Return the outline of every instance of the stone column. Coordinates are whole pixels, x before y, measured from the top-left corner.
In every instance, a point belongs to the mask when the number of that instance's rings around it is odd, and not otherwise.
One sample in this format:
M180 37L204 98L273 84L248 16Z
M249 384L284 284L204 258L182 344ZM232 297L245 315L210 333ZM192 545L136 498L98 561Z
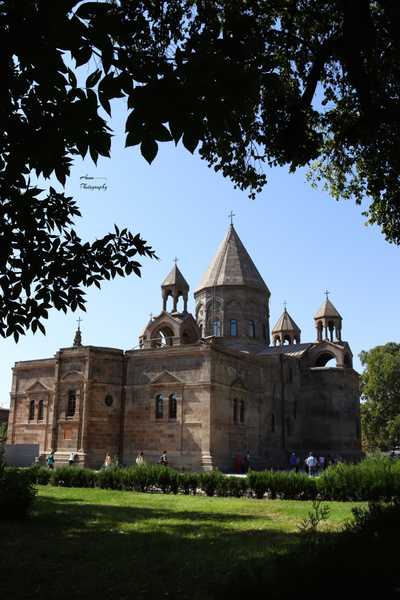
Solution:
M60 355L58 351L55 356L55 370L54 387L54 391L50 397L50 401L53 408L52 421L51 425L50 446L48 450L57 451L57 431L58 427L57 424L58 416L59 394L59 381L60 359Z
M83 397L80 408L81 412L81 428L80 445L79 452L85 453L87 446L87 436L88 424L89 410L90 396L91 380L89 379L90 373L90 356L85 357L84 385L83 383Z
M87 435L89 415L90 393L91 381L86 380L84 383L83 397L82 408L81 407L82 412L80 444L79 452L85 453L87 446Z

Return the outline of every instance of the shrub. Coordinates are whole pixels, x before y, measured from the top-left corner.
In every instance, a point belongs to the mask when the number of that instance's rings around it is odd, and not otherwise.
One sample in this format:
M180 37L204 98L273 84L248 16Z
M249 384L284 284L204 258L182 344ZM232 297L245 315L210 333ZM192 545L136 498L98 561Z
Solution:
M32 482L30 474L21 469L13 467L4 469L0 482L0 518L9 519L18 519L26 517L34 499L37 491Z
M39 463L36 463L29 469L33 482L42 485L46 485L50 482L51 476L51 470L45 467L40 465Z
M201 488L206 494L208 496L213 496L219 484L221 487L221 481L220 477L221 473L217 469L214 471L206 472L202 472L198 474L198 481Z
M178 477L179 485L180 489L184 491L182 492L187 495L191 492L196 495L199 484L199 480L198 473L194 472L188 472L179 474L179 479Z
M154 477L153 467L144 462L131 468L130 475L130 483L132 487L135 491L142 492L147 492L154 485L155 475Z
M166 467L162 465L153 466L155 482L153 483L162 490L165 494L171 493L177 494L179 487L179 474L176 470Z
M189 473L190 488L194 496L196 494L200 484L199 483L199 474L196 472L191 472L193 473Z
M27 473L17 468L7 468L4 456L5 452L4 450L5 438L1 436L0 441L0 519L13 519L25 517L28 513L37 491L33 484L32 477Z
M243 496L247 492L248 488L248 481L246 476L246 478L231 476L228 479L228 489L231 496L238 498Z
M257 598L267 597L271 599L310 596L310 585L314 589L320 590L326 600L336 600L345 593L345 597L372 600L379 598L396 598L399 578L397 564L398 531L400 526L400 503L370 503L368 509L353 508L353 519L346 523L341 533L320 532L318 525L329 517L328 509L316 502L308 516L299 527L298 542L291 550L283 552L278 548L269 548L270 557L267 569L264 561L256 563L252 560L237 569L229 581L220 585L218 589L218 599L237 600L246 596Z
M218 497L227 497L229 494L229 479L231 478L218 471L216 471L216 485L215 492Z
M124 470L120 469L113 469L109 468L105 469L101 468L97 475L97 484L100 488L104 489L121 490L125 489L124 486Z
M179 476L179 486L185 495L189 495L190 493L190 489L191 489L189 473L185 472L187 473L180 473Z
M247 480L248 486L252 495L258 499L262 499L269 489L269 477L265 474L269 473L267 471L261 472L255 472L249 469Z

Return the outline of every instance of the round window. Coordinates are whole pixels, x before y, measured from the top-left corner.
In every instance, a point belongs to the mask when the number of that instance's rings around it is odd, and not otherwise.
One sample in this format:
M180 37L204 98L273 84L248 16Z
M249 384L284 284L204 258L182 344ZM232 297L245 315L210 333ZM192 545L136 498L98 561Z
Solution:
M107 395L105 399L105 403L107 407L111 407L113 403L113 398L109 395Z

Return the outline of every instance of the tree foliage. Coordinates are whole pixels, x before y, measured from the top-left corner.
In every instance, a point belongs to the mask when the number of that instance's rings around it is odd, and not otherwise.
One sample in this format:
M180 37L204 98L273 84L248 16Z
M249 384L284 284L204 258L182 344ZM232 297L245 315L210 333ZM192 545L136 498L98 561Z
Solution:
M146 243L124 230L88 246L76 237L71 225L79 213L72 200L50 189L45 197L29 180L30 174L55 177L63 184L68 176L74 156L109 156L111 133L106 121L114 98L125 98L127 109L126 146L140 145L142 155L150 164L157 154L159 142L181 142L192 153L197 147L202 158L253 197L267 182L261 165L289 165L291 170L310 164L310 178L315 186L322 178L334 197L354 197L359 204L365 194L372 198L367 219L380 225L388 240L400 243L400 195L399 76L400 58L398 30L400 19L395 0L336 0L325 4L316 0L159 0L105 0L97 2L70 0L1 0L0 5L0 72L2 76L0 103L3 131L0 141L0 193L2 216L0 334L17 336L29 327L40 328L50 305L63 309L84 305L82 288L109 276L139 269L133 254L153 255ZM72 65L83 68L87 76L84 85ZM59 261L53 259L61 248Z
M363 439L367 450L372 451L379 448L384 451L390 450L400 445L400 344L389 343L383 346L378 346L368 351L361 352L359 356L364 370L360 377L361 409L361 420Z
M335 198L354 198L358 204L366 194L372 203L366 214L370 223L378 223L388 240L400 243L399 161L400 83L398 75L400 64L399 30L400 14L395 0L336 0L327 4L314 0L263 0L231 1L188 0L159 2L121 0L108 4L82 4L76 14L94 29L100 31L105 21L114 41L112 54L105 41L89 40L90 50L102 58L103 77L99 70L99 95L106 96L110 87L128 97L127 145L140 144L142 153L149 162L155 158L159 141L181 141L192 153L197 146L203 159L242 189L248 189L252 197L267 181L261 165L289 165L291 170L310 164L309 177L315 186L323 178L326 187Z
M74 73L66 64L63 51L70 49L81 63L87 63L91 50L85 43L88 26L71 14L76 2L60 1L17 2L6 0L0 3L0 71L2 78L0 108L3 130L0 140L0 232L1 236L0 259L0 335L5 336L13 335L16 340L28 329L45 331L43 324L52 306L66 312L68 308L85 310L84 288L94 284L100 288L100 281L133 272L140 276L140 264L134 259L135 255L153 257L154 253L138 235L134 236L126 229L112 233L92 243L82 241L73 230L73 220L81 215L74 201L50 187L47 194L30 183L30 173L47 178L54 174L63 185L69 174L73 157L89 152L95 163L99 155L109 156L111 132L98 113L97 96L93 89L97 76L89 75L85 90L79 87ZM96 37L107 40L112 53L112 42L107 34L98 32Z

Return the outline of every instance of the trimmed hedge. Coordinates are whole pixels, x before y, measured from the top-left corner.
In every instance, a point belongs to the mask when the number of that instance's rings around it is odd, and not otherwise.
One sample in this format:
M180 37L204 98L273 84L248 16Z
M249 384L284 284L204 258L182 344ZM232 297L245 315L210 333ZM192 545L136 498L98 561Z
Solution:
M99 487L103 489L130 490L141 492L149 492L159 490L166 494L173 493L196 494L199 489L209 496L230 497L241 497L245 495L258 499L266 497L273 499L297 500L374 501L400 499L400 459L392 461L388 458L367 458L358 464L342 463L328 468L317 478L310 478L304 474L267 471L257 472L249 471L247 477L227 476L217 470L209 472L193 473L182 473L160 465L149 465L145 463L124 468L112 469L103 468L98 472L87 469L65 467L58 467L52 471L36 465L24 471L32 483L57 485L69 487Z

